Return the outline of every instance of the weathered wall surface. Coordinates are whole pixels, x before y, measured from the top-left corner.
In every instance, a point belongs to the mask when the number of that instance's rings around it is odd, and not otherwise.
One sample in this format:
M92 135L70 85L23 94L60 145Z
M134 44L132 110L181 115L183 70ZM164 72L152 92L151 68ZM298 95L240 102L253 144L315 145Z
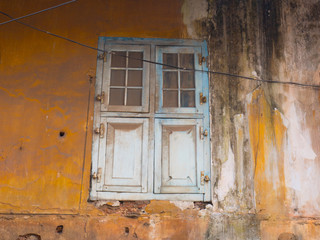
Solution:
M276 239L283 232L292 232L300 239L319 239L319 232L316 223L312 222L313 218L318 219L320 207L319 180L319 128L319 91L311 88L261 83L216 75L211 75L213 138L212 143L215 179L215 198L213 202L219 211L236 211L251 212L254 208L261 221L261 238L266 239ZM266 1L209 1L209 18L203 22L202 27L208 29L208 36L211 55L210 68L217 71L228 72L247 76L279 81L293 81L308 84L319 84L320 40L319 1Z
M39 234L46 239L277 239L281 233L294 233L297 239L319 239L320 185L320 146L319 141L320 91L311 88L261 83L214 74L210 74L213 193L212 206L161 201L141 202L115 202L98 206L88 201L90 172L94 83L96 63L96 52L27 28L16 22L0 26L0 213L0 239L15 239L20 235L31 233ZM212 70L280 81L292 81L310 84L320 84L320 3L316 0L259 1L177 0L152 1L148 0L128 1L79 0L69 5L24 19L25 22L92 46L97 46L97 36L175 38L199 38L208 40L209 54L208 66ZM57 4L54 0L39 1L0 0L0 10L16 17ZM58 225L64 225L63 233L55 232ZM9 19L0 14L0 23Z

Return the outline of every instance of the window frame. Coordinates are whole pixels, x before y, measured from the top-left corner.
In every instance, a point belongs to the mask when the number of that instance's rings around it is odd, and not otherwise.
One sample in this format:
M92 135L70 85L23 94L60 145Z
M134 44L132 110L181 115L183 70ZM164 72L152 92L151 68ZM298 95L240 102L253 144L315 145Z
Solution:
M175 113L179 114L184 113L196 113L203 112L199 109L201 109L200 102L198 97L202 89L202 82L203 81L199 82L201 73L196 71L194 73L195 85L199 84L201 86L195 86L195 107L176 107L178 108L173 107L167 108L162 106L163 102L162 96L163 86L163 71L161 65L157 65L156 67L158 82L157 93L159 97L159 101L156 101L156 113ZM156 56L157 62L163 62L162 55L164 53L192 53L198 56L198 54L202 54L200 46L196 47L180 46L173 45L171 46L156 46ZM196 56L194 64L197 71L200 66L199 60ZM180 90L180 85L179 88Z
M128 112L148 112L149 108L149 68L145 62L143 62L143 68L142 66L143 73L143 77L142 82L143 86L142 91L142 106L121 106L109 105L109 98L110 84L110 80L111 62L112 54L105 54L105 60L103 63L103 73L106 77L105 86L102 81L102 90L105 94L105 100L103 104L101 104L101 111ZM115 51L143 51L145 60L150 58L150 49L148 46L138 45L132 46L134 45L129 45L109 44L105 43L104 49L108 52ZM126 70L129 70L129 67L126 67Z
M210 136L209 125L210 121L209 116L209 108L208 103L201 105L197 103L199 111L190 110L178 112L176 111L165 111L159 108L159 89L160 81L158 81L158 70L157 65L151 64L147 68L149 82L147 84L149 93L146 97L150 97L147 102L147 110L139 111L121 111L110 108L106 111L102 111L101 104L95 100L94 109L93 131L99 126L102 118L124 117L145 118L149 118L148 147L148 164L147 169L148 173L147 180L147 191L143 193L109 192L101 192L93 178L91 183L90 200L149 200L153 199L164 200L179 200L202 201L211 201L211 183L206 183L203 187L205 193L194 194L176 193L154 193L156 172L155 167L155 119L193 119L197 120L201 119L204 128L208 130L208 135L204 140L203 159L204 159L203 168L205 175L212 176L211 171ZM149 47L150 59L145 59L157 62L159 54L157 48L172 48L176 47L185 48L201 48L201 56L207 58L207 46L205 41L178 39L155 39L131 38L99 37L98 48L103 50L107 46L135 46L140 46L145 45ZM96 79L96 87L95 96L106 90L106 86L103 86L104 76L107 65L103 58L98 57ZM92 144L92 174L98 172L99 162L99 145L100 139L99 134L94 133ZM203 63L200 70L204 70L204 72L195 72L202 81L202 92L209 100L209 83L206 64ZM98 51L98 56L102 55L103 51ZM196 92L195 98L197 102L199 98ZM195 54L195 63L199 61ZM106 56L106 60L111 59Z

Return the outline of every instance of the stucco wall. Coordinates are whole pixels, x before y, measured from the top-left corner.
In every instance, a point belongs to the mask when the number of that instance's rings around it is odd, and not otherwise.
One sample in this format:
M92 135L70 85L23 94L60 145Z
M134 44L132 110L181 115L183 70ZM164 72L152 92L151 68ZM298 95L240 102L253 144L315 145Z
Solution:
M261 83L214 74L210 74L210 86L212 153L212 205L161 201L134 203L117 202L98 205L87 201L89 195L93 105L96 58L97 52L11 22L0 27L0 213L0 239L14 239L26 233L37 233L44 239L267 239L277 239L282 232L293 232L298 239L319 239L320 182L319 143L320 91L311 88ZM212 70L281 81L292 81L311 84L320 84L320 51L319 1L288 0L238 1L173 0L153 1L148 0L128 1L79 0L74 3L24 19L25 22L91 46L97 47L98 36L207 39L209 49L208 67ZM16 17L57 4L50 0L42 1L0 0L0 10ZM63 233L57 233L55 229L59 224L64 226ZM0 22L9 19L0 14Z
M299 239L319 239L319 232L307 228L316 228L315 224L307 221L313 218L318 219L320 203L319 186L319 128L315 126L319 120L319 89L278 84L268 84L216 75L211 75L212 91L213 142L212 146L214 163L213 171L216 177L215 189L216 199L216 208L222 211L255 211L260 217L262 239L275 239L283 232L294 232ZM290 81L308 84L319 84L319 65L320 61L319 50L319 12L319 1L304 1L209 1L209 19L201 25L207 29L211 56L211 69L275 81Z
M90 76L95 76L96 60L97 52L45 34L16 23L1 25L1 95L0 145L1 149L1 212L35 212L55 213L78 212L81 192L84 201L88 198L88 194L91 152L90 147L92 127L91 123L94 88L94 82L90 82ZM24 22L97 48L98 36L180 38L184 36L185 28L182 22L181 1L87 1L81 0L74 3L24 19ZM1 11L17 17L32 12L55 5L57 1L22 1L0 1ZM66 133L64 137L60 137L60 130ZM8 20L5 16L1 15L1 21Z

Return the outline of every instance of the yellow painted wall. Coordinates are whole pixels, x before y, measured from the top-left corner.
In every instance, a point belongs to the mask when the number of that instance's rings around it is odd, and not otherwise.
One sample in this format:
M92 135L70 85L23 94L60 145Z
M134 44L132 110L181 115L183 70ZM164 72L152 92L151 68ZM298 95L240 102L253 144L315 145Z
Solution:
M90 76L95 76L96 60L97 52L28 28L15 22L0 26L0 163L0 212L65 213L75 213L79 211L80 197L85 206L89 191L89 179L91 159L91 130L94 88L94 82L90 83ZM20 20L43 29L97 48L98 36L175 38L183 38L186 32L182 20L181 8L182 0L140 0L136 1L116 0L79 0L74 3ZM0 1L1 11L17 17L49 7L61 2L50 0L42 1L12 0L14 1ZM0 23L9 19L0 14ZM60 130L66 133L64 137L60 137Z

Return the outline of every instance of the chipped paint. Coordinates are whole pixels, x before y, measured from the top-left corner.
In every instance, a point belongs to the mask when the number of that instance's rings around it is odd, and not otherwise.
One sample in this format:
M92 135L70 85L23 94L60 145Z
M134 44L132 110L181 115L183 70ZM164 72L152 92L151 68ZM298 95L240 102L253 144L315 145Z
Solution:
M182 211L186 209L193 209L194 207L194 203L189 201L170 201L170 203L172 203L176 206Z

